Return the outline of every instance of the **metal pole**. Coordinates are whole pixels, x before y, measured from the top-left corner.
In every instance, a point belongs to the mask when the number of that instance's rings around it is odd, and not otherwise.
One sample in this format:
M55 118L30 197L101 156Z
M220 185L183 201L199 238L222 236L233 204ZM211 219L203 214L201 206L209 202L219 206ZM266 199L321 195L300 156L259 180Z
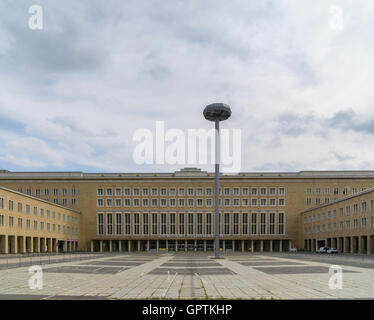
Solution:
M220 232L219 209L219 174L220 152L220 140L219 125L219 121L217 118L215 121L215 258L219 258L219 251L220 247L219 238Z

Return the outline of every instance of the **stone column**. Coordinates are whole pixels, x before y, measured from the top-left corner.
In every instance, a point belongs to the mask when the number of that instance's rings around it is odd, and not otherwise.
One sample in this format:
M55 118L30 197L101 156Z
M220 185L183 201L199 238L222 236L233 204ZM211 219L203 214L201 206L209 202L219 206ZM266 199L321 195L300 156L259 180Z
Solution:
M244 252L244 240L242 240L241 243L241 252Z
M273 252L273 240L270 240L270 252Z
M194 251L197 251L197 240L194 240Z
M151 241L147 240L147 252L151 251L150 250L150 242Z
M232 251L235 252L235 240L232 240Z
M109 240L109 252L112 252L112 240Z
M254 252L254 240L251 240L251 252Z
M90 242L90 251L93 252L94 252L94 244L92 239Z
M353 254L354 253L355 245L354 237L350 237L350 245L351 243L350 253Z
M289 246L288 251L290 252L291 251L291 247L292 243L290 239L289 241Z
M368 235L367 238L367 254L369 254L373 253L372 239L370 235Z
M131 240L128 240L128 251L130 254L131 250Z
M100 252L103 252L103 242L104 241L100 240Z
M278 240L280 241L279 244L279 251L282 252L283 251L282 244L282 240Z
M260 243L260 252L263 252L263 240L261 240Z
M156 240L156 250L158 253L159 249L159 240Z
M137 240L137 250L138 252L141 251L140 244L140 240Z
M119 252L122 252L122 240L118 240L118 244L119 244L118 248Z
M22 241L21 239L22 245L22 253L26 253L26 236L22 236Z

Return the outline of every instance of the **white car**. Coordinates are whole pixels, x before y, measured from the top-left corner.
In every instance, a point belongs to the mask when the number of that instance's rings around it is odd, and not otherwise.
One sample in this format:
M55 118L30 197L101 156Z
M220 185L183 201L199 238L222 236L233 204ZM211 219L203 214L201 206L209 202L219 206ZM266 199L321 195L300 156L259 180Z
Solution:
M290 252L297 252L297 248L292 248L291 247Z
M335 248L329 248L327 251L328 254L337 254L338 252L339 251Z

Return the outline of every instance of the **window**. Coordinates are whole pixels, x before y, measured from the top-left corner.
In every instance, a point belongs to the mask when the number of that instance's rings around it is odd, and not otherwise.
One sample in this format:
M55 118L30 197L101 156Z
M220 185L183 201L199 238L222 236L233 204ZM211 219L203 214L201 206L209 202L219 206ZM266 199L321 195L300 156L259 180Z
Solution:
M13 207L14 204L12 200L9 200L8 205L9 203L8 207L9 211L13 211L14 208Z
M233 233L234 235L238 235L239 233L239 215L238 213L234 213L233 216Z
M184 196L184 188L179 188L178 194L180 195L178 196Z
M58 189L56 188L53 189L53 194L54 196L58 196Z
M361 212L364 213L366 212L366 202L362 202L362 208Z
M140 193L139 188L134 188L133 193L134 196L139 196Z
M143 233L144 235L148 235L149 231L148 213L144 213L143 216Z
M22 229L22 218L18 218L18 228Z
M166 196L167 194L167 189L165 188L161 188L161 196Z
M348 193L349 188L348 187L344 187L343 190L343 195L347 195Z
M164 198L160 200L160 203L161 207L166 207L167 205L167 200Z
M330 188L328 187L326 187L324 191L325 195L329 195L330 193Z
M166 233L166 215L167 214L163 213L161 215L161 234L165 235Z
M9 216L9 221L8 219L9 223L9 227L13 227L14 225L14 217L13 216Z
M207 207L211 207L212 205L212 199L208 198L207 200L206 198L206 205Z
M234 188L233 191L233 195L239 195L239 188Z
M266 213L261 213L260 218L260 234L262 235L266 234Z
M113 233L113 226L112 213L107 213L107 235L112 235Z
M202 219L203 221L202 216L202 215L203 214L199 213L197 215L197 228L196 233L200 235L203 234Z
M4 215L0 215L0 226L4 226Z
M18 203L18 212L21 213L22 213L22 203Z
M180 235L184 235L185 234L184 219L184 214L179 214L179 233Z
M354 214L357 214L358 212L358 204L354 204L353 211Z
M126 196L130 196L131 194L131 189L129 188L125 188L124 191L124 195Z
M248 234L248 215L247 213L243 213L242 216L242 234Z
M306 193L307 195L311 195L311 188L307 188L306 191Z
M242 201L242 206L248 206L248 199L247 198L243 198Z
M251 201L251 205L252 207L256 207L257 205L257 199L256 198L252 198Z
M176 199L169 199L170 205L171 207L175 207L176 205Z
M266 200L268 199L264 198L261 198L260 201L260 206L266 206Z
M193 207L194 205L194 199L188 199L188 205L189 207Z
M249 194L248 192L248 188L242 188L242 195L245 196ZM275 191L275 188L274 189Z
M139 213L135 213L133 217L134 217L134 228L133 232L135 235L139 235L140 233L140 217Z
M251 220L251 234L253 234L253 235L257 234L257 215L256 213L252 213Z
M155 235L157 234L157 214L153 213L155 214L152 214L152 234Z
M366 228L366 217L363 217L362 220L362 228Z
M260 195L263 195L261 196L266 195L267 192L265 191L267 191L266 188L260 188Z
M275 233L275 213L270 213L270 221L269 230L269 234L274 235Z
M194 215L191 213L189 213L188 216L188 234L192 235L193 233L194 235L193 225L194 227Z
M203 205L203 199L197 199L197 205L198 207L202 207Z
M125 213L124 216L125 220L124 221L125 226L124 227L124 232L126 235L130 235L131 233L131 227L130 222L131 224L131 218L130 213Z
M224 234L226 235L230 234L230 214L226 213L224 215Z
M225 198L224 201L224 206L227 206L225 207L230 206L230 199L229 198Z
M149 195L148 188L143 188L142 191L142 195L144 196L148 196Z
M131 206L131 202L130 199L124 199L124 206L126 207L130 207Z
M74 188L71 189L71 194L72 196L76 196L76 189Z
M121 207L122 205L122 199L115 199L115 206L117 207Z
M4 207L4 198L0 198L0 209L3 209Z
M115 193L116 196L122 196L122 189L120 188L116 188Z
M273 196L276 195L276 188L270 188L269 192L271 196L272 194Z
M152 188L152 196L157 196L158 194L158 189L156 188Z
M102 199L97 199L97 206L99 207L103 207L104 205L104 200Z
M179 207L184 207L185 205L184 199L179 199Z
M346 206L346 216L349 216L350 214L350 206Z
M171 188L169 191L169 195L172 196L176 196L176 189L175 188Z
M106 191L106 195L108 196L112 196L113 194L112 188L107 188Z
M117 235L121 235L122 233L122 214L120 213L116 213L116 233Z
M230 188L224 188L224 195L230 195Z
M252 188L251 191L252 196L253 195L257 195L257 188Z
M194 189L192 188L188 188L188 196L193 196L194 194Z
M62 195L65 196L67 195L67 190L68 189L64 188L62 190Z
M334 195L338 195L339 191L339 189L338 188L334 188Z
M170 222L169 221L170 233L171 235L175 235L176 233L176 217L175 213L171 213L169 216Z
M139 207L140 205L140 200L138 199L134 199L133 202L134 207ZM156 204L157 206L157 203Z
M212 215L213 214L210 213L206 214L206 234L210 235L211 233L212 235Z
M279 213L278 216L278 234L284 234L284 213Z
M206 188L206 194L207 196L211 196L212 194L212 189L210 188Z
M281 198L279 199L278 200L278 205L280 206L284 206L285 204L285 199Z
M311 205L311 198L307 198L306 201L306 205L309 206Z
M112 207L113 205L113 200L111 199L106 199L106 206L108 207Z
M285 195L285 188L284 187L280 187L278 190L278 195L283 196Z

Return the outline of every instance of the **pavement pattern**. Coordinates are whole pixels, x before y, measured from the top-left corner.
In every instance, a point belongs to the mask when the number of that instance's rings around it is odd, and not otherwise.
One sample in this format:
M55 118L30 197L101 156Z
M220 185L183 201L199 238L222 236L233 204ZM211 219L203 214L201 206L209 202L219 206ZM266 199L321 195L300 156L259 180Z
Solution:
M66 299L70 300L95 299L264 299L374 299L374 257L355 255L325 255L294 253L239 253L223 254L221 259L214 259L212 253L167 253L157 253L85 254L68 258L60 256L45 258L36 257L33 261L23 263L18 257L9 256L7 265L0 262L0 300L13 299ZM29 272L30 265L41 265L43 285L43 289L33 289L29 287L29 281L33 274ZM332 275L329 271L330 266L341 266L343 280L341 289L330 289L329 282Z

